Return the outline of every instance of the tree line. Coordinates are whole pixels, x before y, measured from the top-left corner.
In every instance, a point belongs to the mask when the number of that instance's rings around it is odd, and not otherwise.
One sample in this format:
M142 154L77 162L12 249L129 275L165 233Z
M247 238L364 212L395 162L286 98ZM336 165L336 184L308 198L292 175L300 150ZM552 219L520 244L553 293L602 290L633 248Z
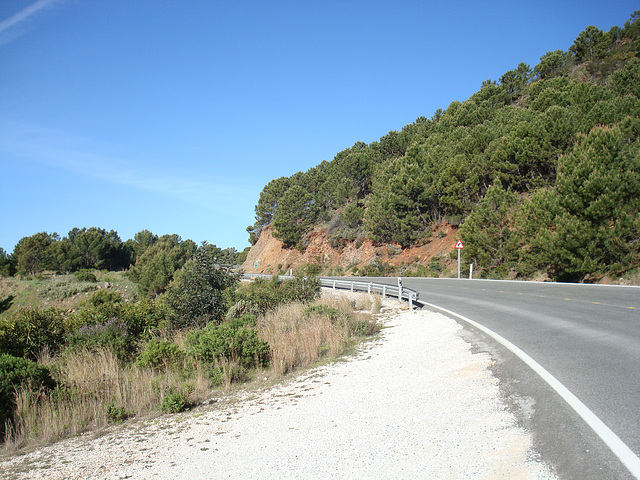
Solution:
M0 275L8 276L17 274L32 277L46 271L62 273L70 273L88 270L127 271L127 275L135 282L143 295L154 296L163 293L175 274L192 258L197 254L199 247L192 239L183 240L178 234L168 234L159 236L145 229L135 234L133 239L122 241L116 231L92 227L90 228L73 228L64 238L56 233L41 232L21 238L10 255L0 248ZM235 265L242 256L233 248L222 248L204 243L208 254L220 265Z
M424 117L369 144L359 142L310 170L274 180L265 185L255 209L255 223L247 229L253 244L265 226L271 224L275 236L291 247L306 248L306 234L315 226L325 223L334 246L364 235L379 244L390 243L405 247L429 241L434 225L445 221L458 226L466 247L464 259L475 264L483 275L528 277L542 270L555 280L581 280L621 274L640 265L638 192L640 116L640 11L635 12L622 27L614 26L607 33L591 25L581 32L567 51L559 50L545 53L534 68L522 63L496 80L485 80L478 91L465 101L453 101L445 110L439 109L429 118Z

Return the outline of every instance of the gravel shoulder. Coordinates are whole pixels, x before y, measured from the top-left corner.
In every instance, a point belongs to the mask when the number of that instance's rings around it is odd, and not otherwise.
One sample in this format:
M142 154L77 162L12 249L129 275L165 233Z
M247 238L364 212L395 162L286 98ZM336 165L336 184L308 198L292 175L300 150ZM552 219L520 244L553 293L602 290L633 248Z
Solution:
M272 478L285 479L375 478L486 479L556 479L549 468L537 460L529 433L523 429L501 399L497 381L488 370L492 359L485 353L472 353L471 346L460 337L461 327L451 319L435 312L406 310L387 315L381 337L364 344L355 355L311 370L268 389L242 393L233 401L223 401L182 414L113 427L103 432L67 440L0 463L3 478L16 479L177 479Z

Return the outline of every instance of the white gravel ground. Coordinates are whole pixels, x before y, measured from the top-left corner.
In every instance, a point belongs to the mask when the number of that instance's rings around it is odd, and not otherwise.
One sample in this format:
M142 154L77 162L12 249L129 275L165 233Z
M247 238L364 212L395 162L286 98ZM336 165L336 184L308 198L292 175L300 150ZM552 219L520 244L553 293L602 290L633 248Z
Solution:
M381 338L367 344L358 355L311 371L290 382L250 395L241 402L221 404L194 412L112 428L99 438L84 437L73 439L0 463L0 477L14 479L190 479L424 479L556 479L547 466L535 460L530 435L522 429L500 399L497 380L487 370L491 359L485 354L472 354L470 347L458 334L461 326L441 314L423 311L405 311L388 319Z

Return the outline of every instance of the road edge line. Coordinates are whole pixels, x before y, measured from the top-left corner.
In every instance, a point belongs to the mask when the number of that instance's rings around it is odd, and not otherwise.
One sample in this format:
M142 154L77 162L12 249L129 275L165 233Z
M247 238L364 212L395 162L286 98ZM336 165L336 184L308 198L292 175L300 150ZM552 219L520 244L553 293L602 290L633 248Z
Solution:
M514 354L526 364L566 401L569 406L578 414L603 441L635 478L640 480L640 458L608 427L581 401L558 380L543 367L521 349L503 337L477 322L457 313L434 304L423 302L422 303L453 316L471 325L487 334Z

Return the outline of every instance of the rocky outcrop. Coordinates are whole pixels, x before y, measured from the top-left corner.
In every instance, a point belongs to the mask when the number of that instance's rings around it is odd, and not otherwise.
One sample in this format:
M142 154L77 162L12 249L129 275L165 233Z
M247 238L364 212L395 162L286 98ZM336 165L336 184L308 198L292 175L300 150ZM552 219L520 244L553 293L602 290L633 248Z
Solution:
M324 271L340 267L348 275L354 267L361 269L375 261L396 266L426 265L435 257L440 257L449 264L449 252L454 249L457 239L457 229L448 223L437 227L429 241L424 245L402 249L397 245L375 245L367 238L357 242L347 242L342 248L333 248L328 240L326 227L317 229L308 236L309 244L303 253L297 249L284 247L284 243L272 236L272 227L268 226L263 229L257 242L252 246L242 267L246 273L264 273L271 274L288 271L290 269L297 270L304 266L312 264L321 266Z

